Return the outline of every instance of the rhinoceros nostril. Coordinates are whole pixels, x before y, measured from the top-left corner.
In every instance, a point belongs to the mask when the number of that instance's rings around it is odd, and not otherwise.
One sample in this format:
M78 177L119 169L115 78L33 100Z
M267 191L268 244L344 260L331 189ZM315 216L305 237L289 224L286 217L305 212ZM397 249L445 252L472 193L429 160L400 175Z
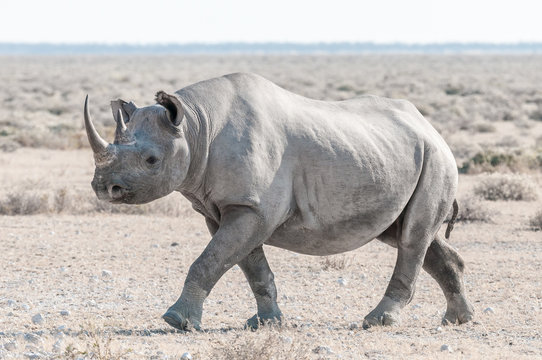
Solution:
M113 185L112 184L109 188L109 194L112 199L120 199L124 194L124 187L121 186L117 184Z

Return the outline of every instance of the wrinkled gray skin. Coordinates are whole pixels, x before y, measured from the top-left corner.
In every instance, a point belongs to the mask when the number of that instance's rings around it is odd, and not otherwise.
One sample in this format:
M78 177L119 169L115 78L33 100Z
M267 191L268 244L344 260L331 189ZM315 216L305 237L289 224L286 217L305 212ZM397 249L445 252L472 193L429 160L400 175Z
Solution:
M439 283L448 302L444 323L463 323L472 319L474 310L466 298L462 277L464 264L458 253L438 236L437 232L451 208L456 192L458 175L453 155L444 141L410 102L369 96L338 102L317 101L293 94L256 75L250 74L233 74L191 85L171 95L159 91L156 105L140 108L120 100L112 101L112 109L118 125L114 144L108 144L95 132L85 103L87 133L95 154L96 168L92 186L99 198L116 203L139 204L149 202L177 190L192 202L194 209L205 217L212 239L190 268L180 297L163 316L165 322L178 329L200 328L203 302L220 277L236 263L243 270L256 298L257 314L246 322L249 327L256 328L267 321L280 322L281 317L274 280L262 248L264 244L312 255L328 255L351 251L376 238L398 249L395 269L384 296L376 308L365 317L364 327L393 324L398 321L400 311L412 298L418 273L422 267Z

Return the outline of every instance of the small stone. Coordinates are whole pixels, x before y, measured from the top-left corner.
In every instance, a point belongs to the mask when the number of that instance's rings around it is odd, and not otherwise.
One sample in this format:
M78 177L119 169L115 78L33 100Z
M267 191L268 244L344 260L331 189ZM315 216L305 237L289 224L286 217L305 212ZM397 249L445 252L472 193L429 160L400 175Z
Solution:
M55 353L61 353L63 348L63 341L60 339L53 344L52 351Z
M27 352L23 354L26 358L31 359L31 360L45 358L40 353L34 352Z
M437 332L442 332L443 330L444 329L440 326L439 325L436 329Z
M28 311L30 308L31 307L27 304L22 304L21 307L23 310Z
M67 326L65 325L60 325L56 327L56 329L58 332L63 333L67 330Z
M486 314L494 314L495 312L495 311L492 307L488 307L486 308L482 311Z
M179 243L177 242L172 242L170 246L174 247L179 245Z
M186 352L182 354L181 359L182 360L192 360L192 355L188 352Z
M63 273L67 271L67 268L63 266L59 268L59 270L62 274Z
M13 308L16 306L16 301L12 300L13 299L8 299L7 302L7 306Z
M25 346L25 350L27 351L36 353L40 351L39 350L38 347L37 347L33 345L29 344Z
M413 309L419 309L423 307L419 304L416 304L411 307Z
M102 277L110 277L112 276L112 272L108 270L102 270Z
M353 322L349 324L349 328L350 330L354 330L359 328L359 324L357 322Z
M17 346L17 343L15 341L12 341L8 342L3 345L5 350L9 351L12 351L16 350Z
M38 344L42 342L42 339L37 335L31 333L28 333L24 334L24 340L27 342L34 344Z
M313 349L313 353L320 354L332 354L333 352L330 347L326 346L324 346L320 345Z
M281 339L284 343L288 344L292 344L293 342L293 341L292 337L286 336L282 336Z
M337 281L337 283L341 286L345 286L349 283L348 282L347 280L343 278L339 278Z
M152 244L151 247L154 248L159 248L159 245L157 244Z
M61 316L69 316L70 314L71 313L67 310L61 310L60 313Z
M45 321L44 317L39 313L35 315L34 314L31 319L34 324L40 325L44 323Z
M445 352L449 352L449 353L453 352L453 349L451 348L452 347L446 344L443 344L440 349L441 351Z

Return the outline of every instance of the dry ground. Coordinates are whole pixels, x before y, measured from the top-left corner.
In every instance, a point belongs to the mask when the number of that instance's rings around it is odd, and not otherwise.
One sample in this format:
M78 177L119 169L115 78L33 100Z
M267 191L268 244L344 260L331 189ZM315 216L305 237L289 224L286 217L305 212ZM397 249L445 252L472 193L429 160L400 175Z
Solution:
M529 222L540 209L542 175L532 163L518 165L521 182L530 185L525 191L539 199L532 201L477 201L478 210L485 210L490 222L462 222L456 225L451 240L467 262L467 290L476 310L475 322L460 326L440 327L446 301L436 283L425 272L420 275L414 300L404 311L402 325L391 328L360 330L362 319L381 298L393 269L396 251L376 241L348 254L324 258L305 256L267 246L266 251L276 278L280 304L286 320L283 328L249 332L241 327L257 308L240 268L234 267L219 282L204 304L203 333L175 333L159 317L177 299L189 266L210 240L203 219L189 209L189 204L176 193L145 207L122 208L121 212L95 201L89 185L93 171L92 156L87 149L73 150L85 144L81 125L80 104L86 91L93 95L97 120L109 128L108 99L120 96L148 105L157 89L173 90L190 82L235 70L255 70L295 91L319 98L337 99L366 92L412 98L419 107L427 106L428 117L460 153L463 143L476 149L465 151L458 158L468 160L480 150L537 158L542 124L536 117L541 96L542 58L434 57L289 57L205 58L158 58L26 58L22 65L11 58L0 58L1 91L0 136L7 152L0 152L0 211L34 215L0 216L0 261L3 270L0 281L0 357L89 358L179 358L187 351L196 359L229 358L353 358L542 358L542 285L542 235ZM490 177L485 174L460 176L460 199L474 199L474 188ZM458 83L462 89L478 89L481 93L449 94ZM460 111L450 118L454 108L479 114L476 122ZM54 112L48 106L57 102L67 109ZM507 108L514 115L491 118ZM45 319L40 325L31 320L37 313ZM493 125L488 132L472 124ZM489 170L511 171L510 165ZM130 69L139 71L136 78L126 73ZM508 136L515 138L506 144L498 142ZM440 350L446 344L453 352Z

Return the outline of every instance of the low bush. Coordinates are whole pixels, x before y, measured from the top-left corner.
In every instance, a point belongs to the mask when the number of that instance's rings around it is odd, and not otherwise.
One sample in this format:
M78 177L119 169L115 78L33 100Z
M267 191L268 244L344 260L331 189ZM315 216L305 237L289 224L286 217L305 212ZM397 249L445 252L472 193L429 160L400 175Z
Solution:
M488 122L476 122L478 123L474 124L473 128L475 132L484 133L489 133L494 132L496 131L496 127L492 124Z
M537 190L528 177L523 175L505 174L491 174L482 179L478 185L474 189L475 194L487 200L495 201L497 200L518 201L522 200L527 201L535 201L538 197Z

